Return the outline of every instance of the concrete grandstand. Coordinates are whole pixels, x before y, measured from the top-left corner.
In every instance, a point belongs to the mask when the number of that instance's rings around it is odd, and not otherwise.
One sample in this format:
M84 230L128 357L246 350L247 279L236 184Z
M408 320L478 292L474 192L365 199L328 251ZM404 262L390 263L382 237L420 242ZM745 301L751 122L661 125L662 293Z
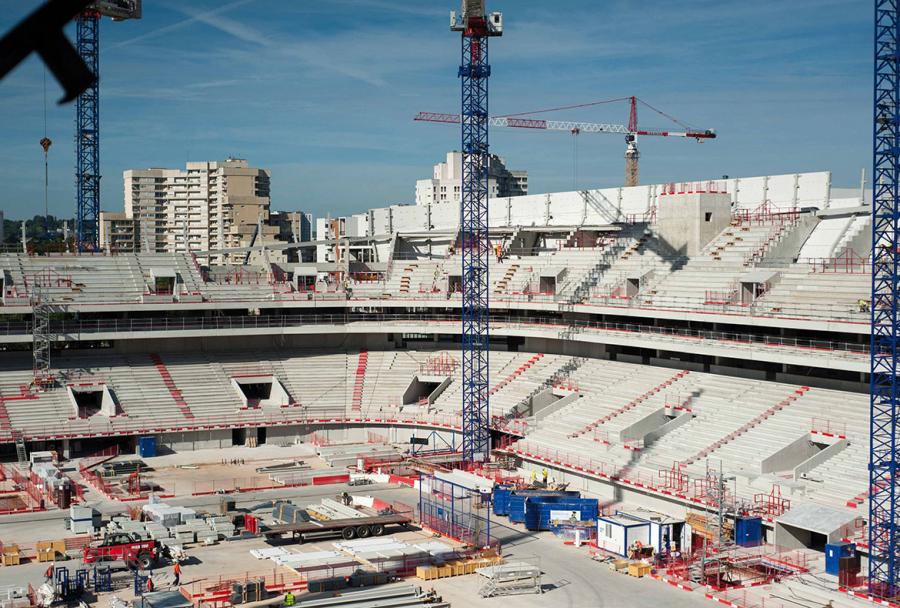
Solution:
M521 467L550 466L554 476L607 497L632 496L676 512L708 500L701 482L713 460L732 476L735 495L767 506L770 525L791 506L812 502L857 515L865 512L867 474L870 211L863 194L832 190L827 172L539 195L492 201L491 228L497 251L490 268L492 317L491 406L497 450L519 457ZM370 210L365 234L332 233L314 244L320 262L300 265L201 267L192 253L67 256L0 255L4 319L0 327L0 439L11 455L17 440L36 450L52 446L68 454L87 454L114 441L130 447L136 436L154 434L173 451L256 442L292 442L321 432L356 437L373 430L396 442L433 430L454 446L460 430L458 207L450 203ZM54 388L32 388L30 311L36 290L52 309Z

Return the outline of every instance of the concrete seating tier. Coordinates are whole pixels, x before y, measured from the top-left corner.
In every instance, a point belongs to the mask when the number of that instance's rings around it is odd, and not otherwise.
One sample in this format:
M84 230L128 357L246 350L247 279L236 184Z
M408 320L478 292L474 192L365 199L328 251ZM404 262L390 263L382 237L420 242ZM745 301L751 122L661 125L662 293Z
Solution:
M864 321L868 319L869 314L860 310L858 303L860 299L869 301L871 286L871 273L867 272L850 273L846 272L814 272L812 265L805 263L797 263L782 271L778 281L769 292L763 295L757 302L756 309L765 313L776 314L783 311L797 312L806 311L817 316L825 316L837 318L850 318ZM859 271L866 270L861 265Z
M575 453L652 476L678 462L695 478L703 475L707 462L722 463L724 472L737 474L735 483L743 496L768 491L773 483L782 484L792 499L807 499L846 508L849 503L865 508L868 402L865 395L785 384L596 359L573 359L555 354L499 352L490 353L491 413L500 416L551 384L547 382L566 365L570 373L553 383L558 398L576 392L577 398L556 409L551 402L530 427L528 441L547 449ZM299 350L215 354L105 355L58 356L54 362L65 382L93 381L106 383L121 406L115 420L76 419L65 387L30 394L31 369L0 367L0 430L6 437L12 430L38 434L94 429L181 427L226 422L238 414L242 402L230 379L242 375L271 374L285 386L300 411L313 417L368 416L397 411L409 382L423 364L438 353L421 351L367 351L359 410L353 408L360 351L321 354ZM838 435L850 444L808 471L803 479L793 480L793 467L763 472L762 461L795 442L809 440L825 445L838 441ZM460 410L460 373L458 369L443 371L452 381L429 409L432 413L457 415ZM662 413L683 422L645 445L631 425ZM174 391L157 368L157 360L165 365ZM177 391L194 418L187 417L173 393ZM242 419L266 414L258 411L241 411Z
M693 257L680 269L653 283L648 289L642 291L641 300L648 305L674 305L692 303L696 306L702 306L708 299L708 292L729 293L735 288L740 275L746 272L751 264L748 259L768 240L772 238L774 226L767 224L737 224L727 228L697 255Z

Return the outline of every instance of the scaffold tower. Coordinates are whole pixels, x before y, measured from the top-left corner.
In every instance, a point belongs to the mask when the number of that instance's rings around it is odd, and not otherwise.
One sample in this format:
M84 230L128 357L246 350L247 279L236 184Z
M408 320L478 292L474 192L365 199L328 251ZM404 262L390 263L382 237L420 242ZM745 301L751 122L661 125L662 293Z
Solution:
M50 325L51 308L45 294L39 285L33 285L30 300L33 313L32 333L33 343L33 378L32 385L40 390L53 384L53 378L50 361L52 340Z

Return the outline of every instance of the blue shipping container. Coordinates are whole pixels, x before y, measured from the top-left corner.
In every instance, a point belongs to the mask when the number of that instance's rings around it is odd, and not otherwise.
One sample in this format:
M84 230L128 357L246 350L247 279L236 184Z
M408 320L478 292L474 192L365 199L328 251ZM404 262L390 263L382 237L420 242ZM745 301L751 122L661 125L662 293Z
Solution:
M838 543L826 544L825 549L826 569L826 573L836 576L840 576L840 559L844 557L853 557L855 554L855 543L839 542Z
M138 438L138 455L142 458L147 458L157 456L157 444L155 436L144 436Z
M529 497L525 502L525 527L530 530L549 530L555 514L555 519L563 519L561 513L565 513L567 520L573 513L577 521L591 521L596 519L598 510L598 499L573 498L564 496Z
M576 499L580 496L580 492L576 491L559 491L537 490L516 490L509 496L508 509L509 520L514 523L524 523L527 509L526 504L526 500L533 500L538 498L550 501L565 499Z
M754 547L762 544L762 521L760 517L736 517L734 532L736 545L748 547Z
M525 501L526 497L518 494L513 494L509 496L508 507L508 514L510 522L517 523L523 523L525 520Z
M493 515L509 515L509 501L512 491L512 487L508 486L498 486L493 489L492 497L493 509Z

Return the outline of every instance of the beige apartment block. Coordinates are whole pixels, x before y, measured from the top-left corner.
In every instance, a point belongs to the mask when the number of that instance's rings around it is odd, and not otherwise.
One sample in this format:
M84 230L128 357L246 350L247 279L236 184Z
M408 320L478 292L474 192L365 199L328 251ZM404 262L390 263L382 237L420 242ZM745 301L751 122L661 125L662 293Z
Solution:
M188 162L184 170L159 168L125 170L124 175L124 217L109 213L105 245L124 247L129 240L123 235L128 232L127 221L132 221L131 241L135 250L146 252L198 252L251 245L259 225L263 226L263 240L273 240L279 229L268 226L270 198L270 174L268 170L250 167L246 160L230 158L223 161ZM203 263L227 263L239 260L240 255L214 254L200 257ZM113 225L121 235L117 240L113 235Z

